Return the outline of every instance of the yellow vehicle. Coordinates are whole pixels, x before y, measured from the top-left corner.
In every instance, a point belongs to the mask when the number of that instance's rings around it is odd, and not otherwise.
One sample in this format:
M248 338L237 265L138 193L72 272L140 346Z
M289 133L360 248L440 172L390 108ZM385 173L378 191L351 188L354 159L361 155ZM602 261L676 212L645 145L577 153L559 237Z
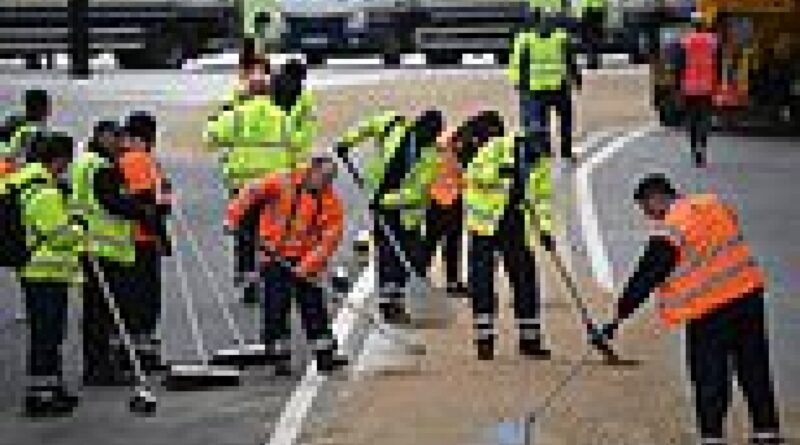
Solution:
M765 124L783 126L800 125L800 7L797 0L697 0L695 10L716 32L721 46L718 89L714 95L715 121L723 127L738 126L742 124ZM662 123L666 125L678 125L682 119L682 110L676 73L672 61L681 36L692 28L688 22L662 25L659 45L660 49L651 67L654 98Z

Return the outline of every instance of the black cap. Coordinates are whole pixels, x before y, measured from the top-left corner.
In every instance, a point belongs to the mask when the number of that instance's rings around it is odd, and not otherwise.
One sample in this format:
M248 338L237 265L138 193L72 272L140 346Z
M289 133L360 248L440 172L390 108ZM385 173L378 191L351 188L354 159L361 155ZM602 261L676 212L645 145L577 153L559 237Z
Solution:
M30 89L25 91L24 99L25 103L26 117L30 120L39 120L47 116L49 104L49 97L47 91L40 89Z
M111 120L102 120L97 122L93 130L94 135L97 136L101 134L112 133L118 134L121 130L121 126L118 122Z
M416 142L418 146L423 147L432 144L443 128L444 123L442 113L436 109L429 109L422 113L416 120L414 125L414 129L417 140Z
M675 196L676 192L672 185L665 175L659 173L655 173L647 176L640 181L634 193L634 200L639 202L644 200L655 194L662 194L671 197Z
M72 158L73 152L73 140L69 135L59 132L39 132L32 139L27 155L29 161L42 163L46 164L58 159L68 159Z
M454 136L456 140L461 141L460 151L458 152L460 163L465 164L471 161L473 156L477 153L478 149L485 144L492 138L502 135L504 131L504 126L502 118L496 110L485 110L471 117L458 128Z
M156 120L149 112L143 111L137 111L130 114L126 121L124 133L129 136L141 139L150 146L155 142L156 136Z

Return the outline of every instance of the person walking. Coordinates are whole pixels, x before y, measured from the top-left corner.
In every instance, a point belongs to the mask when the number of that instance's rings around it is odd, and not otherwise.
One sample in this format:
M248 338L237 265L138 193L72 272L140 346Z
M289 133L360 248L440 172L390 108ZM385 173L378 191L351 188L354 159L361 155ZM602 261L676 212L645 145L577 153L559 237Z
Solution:
M686 362L693 392L696 419L702 444L725 444L724 435L725 416L731 403L731 389L734 372L744 393L753 427L752 444L781 444L779 422L770 368L770 357L765 312L766 279L764 271L754 258L752 249L744 238L736 211L714 194L681 195L673 187L669 180L661 174L651 174L644 178L635 189L634 198L648 219L657 225L658 229L650 238L635 270L616 305L615 321L597 327L595 337L605 340L612 339L620 327L652 293L657 294L660 318L668 328L686 324Z
M694 30L683 35L675 55L677 59L675 62L676 70L679 74L680 92L685 112L686 125L688 129L693 160L696 167L704 167L706 163L707 140L711 127L711 117L713 102L713 97L719 81L718 63L721 53L721 49L716 36L708 23L704 20L696 13L694 17Z

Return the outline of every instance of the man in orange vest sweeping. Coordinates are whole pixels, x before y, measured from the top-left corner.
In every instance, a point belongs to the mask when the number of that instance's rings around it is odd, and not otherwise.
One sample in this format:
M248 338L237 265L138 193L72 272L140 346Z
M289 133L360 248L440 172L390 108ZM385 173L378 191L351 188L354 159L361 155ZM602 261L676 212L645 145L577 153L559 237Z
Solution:
M713 95L718 81L718 64L720 49L716 35L712 32L707 24L701 21L699 16L695 16L695 29L682 37L677 55L676 68L679 73L680 93L683 99L694 162L697 167L705 167L706 155L707 136L710 130Z
M753 444L770 444L783 443L779 435L779 423L770 368L769 348L764 312L765 274L754 258L750 248L743 239L735 211L713 194L679 195L664 175L656 174L647 177L638 186L634 197L647 217L661 227L660 231L652 235L647 247L617 304L615 321L595 329L595 340L610 340L622 321L632 315L638 306L654 291L659 299L660 317L668 327L686 323L686 354L693 390L697 421L702 444L724 444L724 421L731 397L732 376L735 372L748 404L753 428Z
M319 283L330 259L342 240L344 217L343 205L333 188L336 166L330 158L314 157L308 167L299 167L290 172L268 174L240 191L227 207L226 227L234 230L252 206L259 206L258 232L264 297L264 324L262 334L269 355L279 375L289 374L291 354L289 312L292 297L299 304L302 324L316 355L318 372L328 373L345 365L347 361L335 353L337 346L333 338L323 289Z

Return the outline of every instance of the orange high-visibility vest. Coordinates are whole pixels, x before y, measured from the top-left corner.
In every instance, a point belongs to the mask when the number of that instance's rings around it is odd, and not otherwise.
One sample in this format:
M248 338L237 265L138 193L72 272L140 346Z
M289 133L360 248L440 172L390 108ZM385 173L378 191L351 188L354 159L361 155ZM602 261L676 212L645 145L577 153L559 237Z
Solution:
M439 174L431 185L430 192L433 200L442 206L450 206L457 200L461 193L463 186L463 181L461 173L461 168L455 153L450 152L441 154L439 169Z
M709 95L713 93L715 87L717 74L716 49L717 41L714 34L706 32L691 32L682 38L681 43L686 55L685 64L682 74L682 94L686 96L703 95Z
M672 274L657 290L661 318L670 327L681 322L700 318L721 306L746 295L750 292L764 286L765 276L753 257L750 248L744 241L733 209L721 202L716 195L704 194L682 198L674 203L665 218L665 227L668 238L678 250L678 262Z
M121 156L118 162L125 181L126 188L133 194L142 193L152 193L156 194L161 186L163 180L163 176L161 170L152 154L144 151L136 150L129 150ZM140 243L153 243L157 241L157 237L141 223L137 223L135 227L135 240Z

